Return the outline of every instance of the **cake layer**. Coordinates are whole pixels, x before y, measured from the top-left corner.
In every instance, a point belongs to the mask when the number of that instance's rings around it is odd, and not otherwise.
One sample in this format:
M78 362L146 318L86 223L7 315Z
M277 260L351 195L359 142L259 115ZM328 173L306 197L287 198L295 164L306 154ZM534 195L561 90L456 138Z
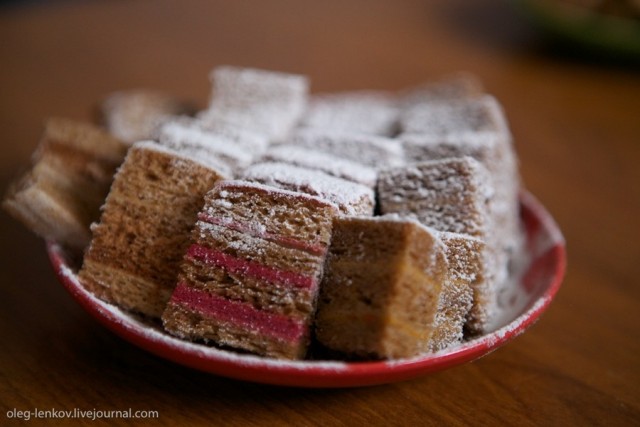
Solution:
M328 175L323 172L282 163L271 162L254 164L245 170L242 175L243 179L264 184L275 187L304 193L322 198L336 205L343 214L369 216L373 215L375 201L373 190L366 186Z

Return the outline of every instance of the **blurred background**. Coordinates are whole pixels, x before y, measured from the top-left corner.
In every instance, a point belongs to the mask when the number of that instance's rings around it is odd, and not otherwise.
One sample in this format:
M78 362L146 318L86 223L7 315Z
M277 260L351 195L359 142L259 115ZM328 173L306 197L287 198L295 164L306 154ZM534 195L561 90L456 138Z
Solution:
M310 413L329 424L339 424L324 408L347 420L360 410L359 422L384 422L384 409L418 422L429 412L435 421L500 422L512 425L594 424L631 425L640 419L639 363L640 345L639 289L640 231L640 98L638 1L479 1L373 0L315 1L289 0L201 1L68 1L0 1L0 187L2 191L28 162L41 134L43 119L52 115L91 120L98 102L114 90L138 88L160 89L205 106L210 96L209 70L220 64L256 67L309 75L313 92L365 89L396 90L465 70L476 74L504 106L513 132L525 184L555 216L568 241L569 261L567 277L556 300L536 327L494 354L472 364L408 383L332 397L307 391L296 394L300 412L285 404L291 394L205 376L154 358L111 336L75 306L57 283L49 267L43 243L1 212L0 270L3 278L0 290L0 335L8 351L0 350L0 389L3 408L22 404L34 406L124 402L145 403L145 398L167 407L176 421L199 409L238 418L238 408L258 411L273 424L287 413L289 422L309 420ZM436 413L437 396L455 397L459 403L451 418ZM243 402L242 386L253 398L267 402L258 408ZM88 383L95 389L84 397L73 391ZM50 372L59 372L46 384L36 379ZM118 368L112 376L104 374L116 363ZM141 392L135 393L120 384L130 384ZM202 395L190 391L193 385L204 391ZM226 396L215 387L230 389Z

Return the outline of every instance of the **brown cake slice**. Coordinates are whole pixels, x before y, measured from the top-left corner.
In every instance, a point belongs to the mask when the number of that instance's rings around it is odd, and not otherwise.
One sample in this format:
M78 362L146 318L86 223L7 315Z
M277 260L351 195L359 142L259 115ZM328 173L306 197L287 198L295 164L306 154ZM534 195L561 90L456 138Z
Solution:
M159 124L170 117L194 112L194 107L183 101L163 92L151 90L138 89L126 91L121 91L110 94L102 103L101 107L102 121L109 132L115 136L130 144L139 141L152 139Z
M441 349L461 340L465 315L471 301L470 291L467 285L457 280L448 280L448 266L443 243L427 228L412 220L386 216L370 218L342 217L334 218L334 229L326 265L316 319L316 335L319 342L330 349L355 356L367 358L391 358L410 357L422 353Z
M305 76L256 69L222 66L213 70L211 77L213 84L213 95L208 109L199 115L199 119L204 123L210 125L221 124L231 124L266 135L272 139L279 139L285 136L293 127L303 113L306 106L308 90L308 80Z
M127 145L98 128L86 123L60 118L52 118L46 122L44 132L38 148L32 160L32 167L24 176L12 184L3 203L3 207L11 214L40 236L77 250L83 250L91 239L89 225L99 217L99 209L108 193L114 172L125 156Z
M335 204L343 214L348 215L372 216L374 211L375 199L374 191L369 187L339 178L328 175L320 171L290 165L285 163L266 162L252 165L243 172L242 178L248 181L257 182L271 186L304 193L319 197Z
M184 339L213 341L218 344L277 358L298 359L305 355L310 337L310 327L316 307L316 301L326 253L331 234L332 219L338 212L333 204L315 197L246 181L228 181L219 183L207 194L205 205L198 218L187 253L180 269L179 283L163 316L165 330Z
M203 203L204 195L223 175L198 160L152 142L134 143L117 174L105 203L99 222L92 227L93 238L84 259L79 275L82 284L96 296L130 310L152 317L160 317L176 283L179 265L189 243L190 232Z
M500 267L498 263L500 250L494 245L495 241L489 238L498 225L490 215L493 192L486 170L480 163L469 156L424 162L401 168L390 169L379 173L378 194L380 208L383 214L394 213L404 216L415 218L423 224L439 231L469 235L483 241L486 245L481 253L484 264L485 278L477 292L488 297L475 300L468 328L473 333L483 333L497 309L497 293L501 284L496 279Z
M380 91L356 91L340 93L321 94L311 97L306 111L301 120L300 126L303 127L353 133L359 133L390 136L396 132L399 111L394 94Z

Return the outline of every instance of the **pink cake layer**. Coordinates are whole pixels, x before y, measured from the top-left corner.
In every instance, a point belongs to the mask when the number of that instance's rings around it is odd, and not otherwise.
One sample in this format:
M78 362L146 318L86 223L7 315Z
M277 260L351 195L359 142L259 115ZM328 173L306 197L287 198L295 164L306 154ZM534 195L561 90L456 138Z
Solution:
M189 247L187 254L188 258L221 268L230 273L235 274L239 274L281 285L305 289L312 289L316 287L318 281L313 277L292 272L275 269L256 262L241 259L217 250L194 244Z
M198 215L199 220L250 235L250 236L273 242L288 248L297 249L316 255L324 254L327 246L319 242L309 241L304 241L264 231L258 230L250 225L237 222L224 218L214 217L201 211Z
M246 303L229 300L206 291L189 287L186 283L180 282L174 291L171 298L171 303L180 305L206 318L222 322L231 326L238 326L244 329L257 330L258 332L278 340L295 343L305 335L307 329L303 321L280 314L261 311Z

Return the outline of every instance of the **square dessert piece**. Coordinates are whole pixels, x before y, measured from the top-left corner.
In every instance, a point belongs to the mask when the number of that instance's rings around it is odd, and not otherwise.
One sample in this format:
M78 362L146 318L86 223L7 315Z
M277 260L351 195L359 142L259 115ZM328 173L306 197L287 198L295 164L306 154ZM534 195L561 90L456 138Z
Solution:
M229 126L220 125L213 128L206 128L194 120L187 118L179 118L181 119L168 121L160 126L157 135L159 143L177 150L191 152L197 156L213 160L217 159L219 163L225 164L232 171L241 170L250 164L263 153L269 143L265 137L249 131L244 132L239 129L233 129Z
M439 231L468 235L483 241L485 245L480 248L484 267L484 284L481 291L475 292L486 296L475 300L472 312L478 314L468 326L469 332L483 332L495 311L497 303L497 291L504 281L502 272L506 267L503 251L496 245L495 235L499 226L491 215L493 192L486 170L480 163L470 157L458 157L413 164L406 167L387 170L380 173L378 184L379 205L383 214L394 213L404 216L415 218L423 224Z
M316 319L316 336L319 342L330 349L354 356L368 358L390 358L411 357L421 353L441 349L460 340L465 316L471 301L470 289L460 282L448 281L448 266L443 243L428 229L415 221L383 216L371 218L341 217L334 219L334 229L326 265Z
M340 157L324 151L288 144L281 144L270 147L263 156L263 160L291 164L309 169L318 170L333 176L361 184L372 188L376 187L377 173L376 169L358 162Z
M10 186L3 204L4 208L37 234L46 239L55 241L69 248L81 250L88 246L91 236L89 225L99 217L99 210L108 192L116 169L124 158L127 148L125 144L102 130L90 124L59 118L48 119L38 148L32 160L32 167L26 174Z
M378 194L381 212L384 214L395 213L416 218L421 223L437 230L465 234L481 238L485 238L490 226L489 211L488 205L493 191L487 179L487 173L483 166L471 157L461 157L418 163L399 168L388 169L380 172L378 182Z
M239 68L224 66L213 70L211 77L213 84L213 94L209 108L198 117L205 123L223 123L232 124L264 134L274 139L279 139L288 133L303 113L306 106L308 91L308 80L305 76L245 68Z
M206 195L204 208L199 214L190 245L180 269L179 282L163 315L164 326L167 331L183 339L213 341L217 344L276 358L297 359L305 355L310 340L310 327L316 307L316 301L325 258L331 235L332 219L338 212L334 205L316 197L243 181L220 182Z
M399 95L398 105L404 110L422 104L430 104L436 102L448 102L476 98L482 95L484 91L483 85L477 76L469 73L462 72L449 76L445 77L437 81L425 83L405 90Z
M286 143L325 152L378 169L397 166L404 164L404 155L402 147L398 140L375 135L371 135L315 129L298 129L289 136Z
M444 301L444 305L441 310L444 319L454 318L464 324L466 334L474 335L483 330L489 320L495 316L497 297L495 283L488 282L485 274L486 262L486 245L482 240L468 235L444 232L437 232L437 235L445 245L445 252L449 267L449 280L455 300L468 302L469 306L465 308ZM439 328L438 333L446 341L458 337L461 331L456 327L446 327Z
M282 163L269 162L255 164L246 169L241 177L248 181L257 182L275 187L308 194L322 198L336 205L342 214L351 215L372 216L374 211L375 199L374 191L369 187L339 178L328 175L323 172Z
M116 175L98 223L92 226L93 238L85 255L79 278L84 287L103 300L114 303L124 308L152 317L160 317L176 283L180 263L189 244L190 232L202 207L204 195L223 175L200 161L155 143L147 141L134 144Z
M502 109L496 99L488 94L480 97L447 102L438 102L416 105L403 111L400 120L400 127L401 133L412 133L436 135L443 135L467 132L479 132L484 131L502 133L506 138L510 138L509 132Z
M152 139L158 125L168 118L173 116L194 113L196 108L164 92L138 89L139 90L121 91L110 94L101 104L102 121L109 132L115 136L130 144L139 141Z
M310 99L308 107L301 120L300 126L309 128L326 129L350 133L361 133L388 136L393 135L396 130L399 113L395 98L391 93L372 91L357 91L340 93L315 95Z

